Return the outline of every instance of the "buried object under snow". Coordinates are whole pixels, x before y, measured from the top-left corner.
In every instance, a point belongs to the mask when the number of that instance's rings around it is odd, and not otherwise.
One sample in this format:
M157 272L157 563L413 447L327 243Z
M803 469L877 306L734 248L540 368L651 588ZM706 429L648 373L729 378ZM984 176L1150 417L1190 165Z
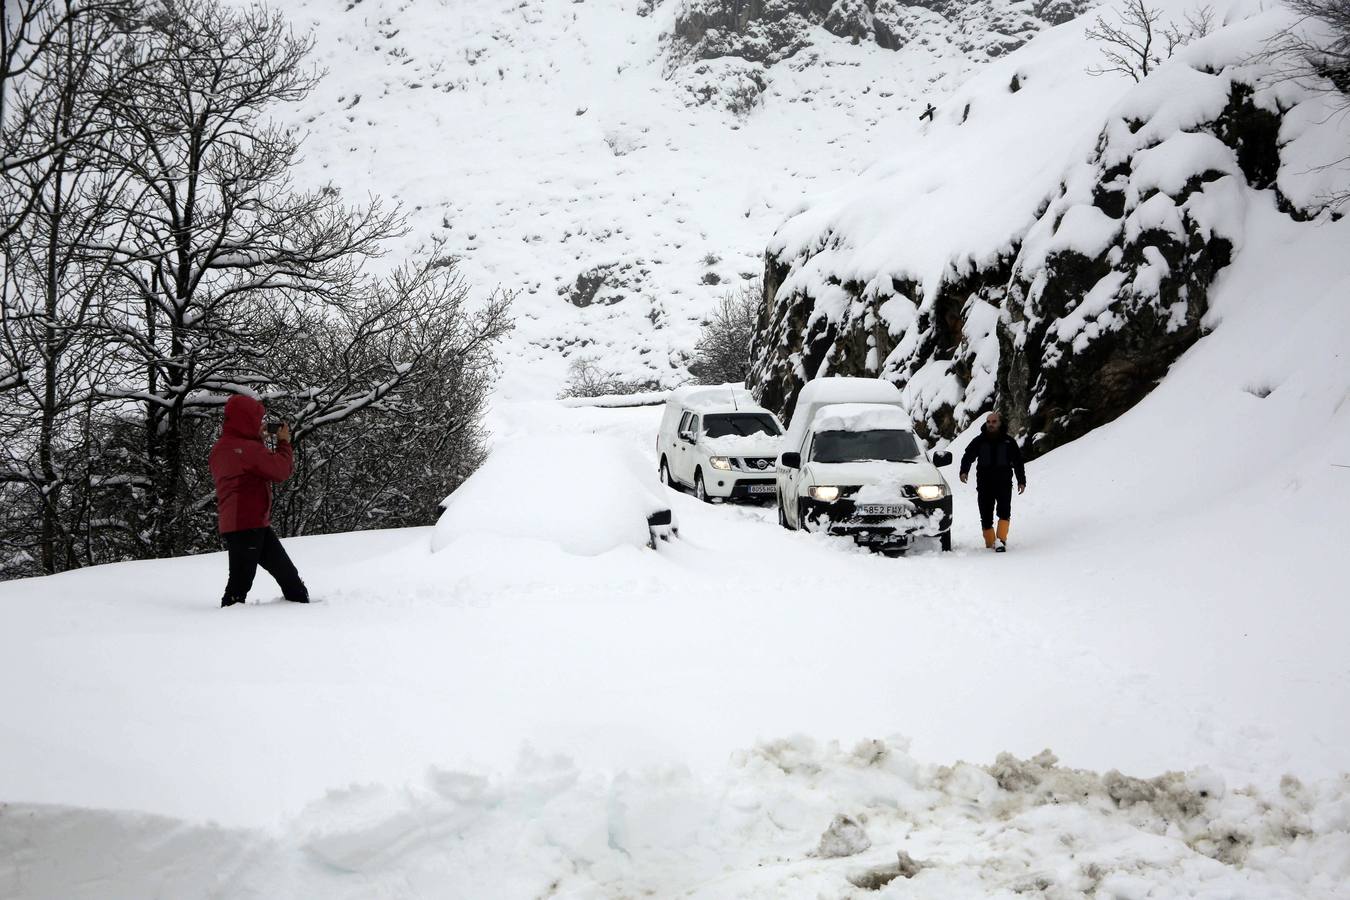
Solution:
M653 546L676 535L678 526L646 462L636 450L612 438L598 435L549 436L511 442L494 450L480 469L441 503L443 511L432 535L432 551L441 551L467 535L490 535L513 541L540 541L555 544L568 553L586 556L597 555L622 546Z

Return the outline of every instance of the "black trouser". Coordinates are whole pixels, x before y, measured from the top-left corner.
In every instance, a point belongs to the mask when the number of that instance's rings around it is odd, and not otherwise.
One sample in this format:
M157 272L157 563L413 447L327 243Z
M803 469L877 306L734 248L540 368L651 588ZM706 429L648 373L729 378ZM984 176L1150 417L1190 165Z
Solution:
M983 472L977 471L977 496L982 529L993 529L995 507L1000 520L1010 519L1013 480L1011 470L1005 473Z
M271 526L225 533L222 538L228 550L229 574L224 600L242 603L251 588L259 565L272 576L281 588L286 599L295 602L308 602L308 590Z

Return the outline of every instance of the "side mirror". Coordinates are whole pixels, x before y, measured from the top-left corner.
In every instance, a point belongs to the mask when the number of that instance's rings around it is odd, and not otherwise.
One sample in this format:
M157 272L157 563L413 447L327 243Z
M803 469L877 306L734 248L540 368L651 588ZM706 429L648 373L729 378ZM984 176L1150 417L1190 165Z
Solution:
M938 467L943 467L951 464L953 458L950 451L936 451L932 456L932 463Z
M784 467L792 469L800 469L801 465L801 458L800 453L792 451L782 453L780 457L780 462Z
M679 438L692 445L697 443L696 437L693 432L682 432Z

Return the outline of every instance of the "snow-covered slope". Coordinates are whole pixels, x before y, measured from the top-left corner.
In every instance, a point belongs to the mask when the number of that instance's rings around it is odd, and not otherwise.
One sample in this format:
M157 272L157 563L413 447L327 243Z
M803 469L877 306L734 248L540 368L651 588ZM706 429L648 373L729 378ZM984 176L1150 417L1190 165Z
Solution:
M962 34L986 35L989 29L922 11L924 34L898 51L841 38L807 22L800 27L809 46L771 67L734 58L674 63L671 39L684 0L585 0L445 0L411 3L404 0L295 0L284 7L299 31L312 34L325 79L302 108L287 112L307 131L305 179L331 180L355 198L372 191L402 201L413 229L401 250L441 240L444 252L460 255L471 282L484 291L496 286L519 291L517 332L507 344L504 396L553 396L566 375L569 354L587 355L631 379L678 384L701 321L722 292L761 275L764 241L804 196L841 184L905 139L927 100L937 102L989 56L982 42L961 50Z
M822 374L879 374L901 383L922 427L934 439L951 439L975 414L997 402L1037 452L1056 446L1116 417L1146 393L1183 351L1218 322L1207 299L1213 279L1237 256L1269 268L1289 265L1281 245L1265 243L1263 231L1244 239L1244 222L1254 208L1276 204L1311 237L1331 220L1326 197L1350 184L1350 170L1342 164L1350 124L1328 82L1290 80L1267 49L1294 17L1281 8L1266 9L1244 1L1218 5L1214 32L1189 44L1138 84L1120 74L1092 77L1101 58L1082 18L1053 30L983 70L952 96L931 125L913 123L895 154L840 191L811 203L782 226L769 244L768 291L776 300L759 336L756 380L770 408L789 407L803 379ZM1186 3L1156 3L1165 20L1182 20ZM1314 277L1327 260L1313 260Z

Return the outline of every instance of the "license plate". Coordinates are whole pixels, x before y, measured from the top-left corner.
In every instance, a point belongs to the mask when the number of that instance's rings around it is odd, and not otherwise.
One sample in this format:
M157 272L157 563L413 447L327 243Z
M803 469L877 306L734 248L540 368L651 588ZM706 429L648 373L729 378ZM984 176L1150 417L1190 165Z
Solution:
M777 490L775 485L750 485L748 488L748 492L754 494L762 494L773 493Z
M900 516L906 512L906 508L898 505L876 504L864 504L856 506L856 512L858 515L871 516L887 516L891 517Z

